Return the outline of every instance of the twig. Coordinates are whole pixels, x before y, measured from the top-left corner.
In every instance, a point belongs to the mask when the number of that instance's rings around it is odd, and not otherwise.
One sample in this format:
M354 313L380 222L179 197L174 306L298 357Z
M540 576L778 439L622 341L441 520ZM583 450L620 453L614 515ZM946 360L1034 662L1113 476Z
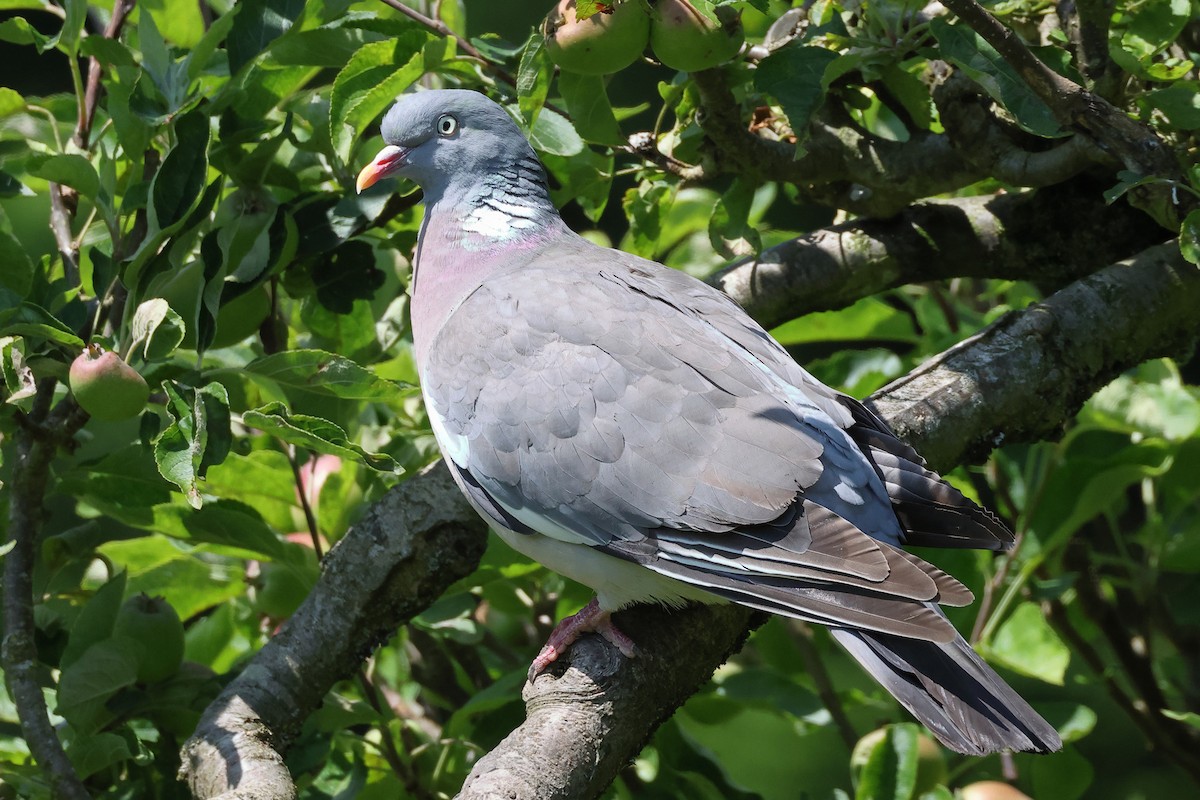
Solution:
M48 777L54 797L70 800L87 800L90 796L71 764L49 719L38 668L33 611L33 592L34 544L41 530L44 517L43 505L50 465L58 446L71 438L87 418L72 399L63 400L53 413L47 414L56 383L53 378L40 382L30 418L39 428L23 427L16 432L16 460L13 466L10 496L9 525L13 547L4 559L4 637L0 655L24 738L32 755Z
M73 209L68 208L67 193L75 194L69 188L52 182L49 186L49 193L51 205L50 218L50 226L60 254L63 260L65 277L69 285L76 285L79 281L78 253L74 236L71 229L71 220L74 214Z
M859 737L842 704L813 640L813 628L808 623L798 623L790 627L799 634L793 638L805 667L807 674L812 678L822 703L829 712L840 736L849 749L853 749L858 741Z
M308 493L308 484L312 481L305 481L301 471L301 467L296 457L296 452L294 446L286 444L286 452L289 464L291 467L298 495L316 556L320 561L324 556L320 536L318 523Z
M1090 82L1093 89L1108 98L1114 83L1114 74L1111 70L1112 64L1108 48L1108 35L1112 13L1112 4L1107 0L1061 0L1058 10L1059 17L1064 23L1073 46L1082 75Z
M478 60L504 82L516 87L516 79L495 62L485 56L467 40L453 31L442 21L429 17L406 5L400 0L380 0L385 4L443 37L452 38L460 49L469 56Z
M693 181L703 181L707 174L702 166L689 165L661 152L656 146L654 134L650 132L644 131L632 134L628 138L628 144L624 149L631 154L651 163L671 174L675 175L686 182Z
M85 95L80 106L74 140L79 147L85 150L89 149L88 139L98 103L100 90L101 66L97 58L93 56L89 60ZM117 39L128 16L134 7L136 0L116 0L110 19L103 33L104 38Z
M1071 622L1066 606L1058 599L1044 603L1047 618L1054 629L1069 645L1072 653L1079 655L1088 667L1102 682L1110 697L1126 714L1137 728L1171 761L1185 771L1194 782L1200 784L1200 767L1190 749L1179 747L1167 732L1163 731L1154 719L1149 716L1144 702L1131 696L1112 675L1109 661L1100 654L1087 639L1083 637Z
M1099 629L1135 693L1126 709L1142 720L1140 724L1156 747L1169 759L1189 775L1194 782L1200 785L1200 763L1194 755L1196 738L1191 727L1166 717L1161 713L1171 705L1164 695L1147 657L1137 652L1131 641L1132 636L1145 634L1130 630L1128 621L1121 619L1112 604L1104 597L1093 561L1083 546L1068 547L1063 556L1064 567L1080 575L1075 584L1080 610Z
M1133 119L1099 95L1084 88L1055 72L1038 59L1022 42L1018 36L973 0L944 0L944 4L991 45L1045 104L1063 126L1082 130L1102 148L1114 155L1129 169L1141 176L1158 176L1173 184L1185 183L1177 158L1152 129ZM1177 231L1181 218L1196 202L1184 192L1176 199L1170 185L1154 183L1141 186L1131 190L1139 206L1166 228Z
M377 726L379 733L383 755L395 775L403 784L408 794L419 800L430 799L434 797L421 783L417 775L409 764L405 762L397 749L393 738L384 720ZM357 680L369 705L380 715L384 715L385 706L380 700L378 690L367 675L365 668L360 667L356 674Z

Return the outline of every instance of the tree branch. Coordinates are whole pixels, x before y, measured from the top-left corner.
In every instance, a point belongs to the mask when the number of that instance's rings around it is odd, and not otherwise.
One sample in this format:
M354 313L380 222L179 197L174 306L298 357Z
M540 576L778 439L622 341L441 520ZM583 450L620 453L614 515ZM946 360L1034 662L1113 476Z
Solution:
M4 615L4 635L0 656L9 691L17 710L23 736L33 757L46 774L55 797L64 800L85 800L90 797L69 760L48 717L35 641L33 584L34 548L44 520L44 500L50 465L59 445L71 439L86 420L86 416L72 400L63 401L53 412L47 413L53 396L56 380L48 379L40 383L28 425L22 426L16 435L16 460L12 468L9 515L9 529L13 547L4 559L3 609Z
M805 144L805 154L797 160L793 144L765 139L750 132L741 117L741 108L720 69L699 71L691 75L700 93L703 109L697 123L716 147L718 164L722 170L770 181L783 181L807 188L824 202L861 214L884 217L897 213L913 200L967 186L984 176L969 168L945 136L916 130L907 143L879 140L851 127L813 123Z
M474 571L486 545L485 525L469 507L442 464L394 488L372 507L323 560L320 581L305 602L246 668L207 709L195 733L183 747L181 773L196 798L292 799L296 791L281 757L303 723L335 682L355 672L364 655L391 636L397 627L430 605L450 584Z
M1032 441L1058 437L1062 425L1090 395L1122 371L1152 357L1186 352L1195 344L1200 322L1193 310L1200 301L1200 271L1183 259L1176 242L1158 245L1074 283L1024 311L1008 315L881 390L872 402L875 411L891 422L902 439L920 443L919 450L934 465L951 465L980 459L1004 441Z
M996 278L1034 281L1047 290L1055 289L1113 260L1130 256L1163 239L1163 231L1146 223L1144 215L1124 204L1105 204L1096 186L1088 179L1027 193L930 201L916 204L888 220L861 219L826 228L766 250L757 257L739 262L713 276L708 281L730 295L768 329L810 312L844 307L866 296L909 283L960 277Z
M360 656L431 601L450 583L471 571L483 547L484 529L440 466L401 485L378 503L329 555L320 583L301 609L208 710L195 736L185 745L183 773L197 798L291 798L293 790L280 757L301 723L337 679L352 672ZM1175 245L1163 245L1112 266L997 324L877 394L874 407L940 469L987 451L998 440L1053 435L1079 404L1120 370L1192 343L1200 328L1194 309L1200 301L1200 273L1184 262ZM618 624L642 643L641 657L623 661L600 637L584 637L562 661L525 688L528 720L477 764L462 791L461 798L576 798L597 796L641 747L657 725L678 707L744 639L752 613L736 607L693 607L677 612L641 605L620 614Z
M80 107L74 139L76 144L84 150L90 149L88 141L100 94L101 64L95 56L89 58L87 79L84 100ZM121 29L135 5L136 0L116 0L108 23L103 33L104 38L115 39L119 37Z
M1150 128L1135 120L1103 98L1055 72L1037 58L1021 41L1018 36L973 0L943 0L944 4L991 45L1048 107L1062 126L1083 131L1102 148L1115 156L1130 170L1144 177L1157 177L1174 184L1185 183L1178 161L1173 153ZM1138 205L1168 230L1177 231L1180 220L1195 204L1189 194L1175 200L1171 185L1147 184L1132 190Z

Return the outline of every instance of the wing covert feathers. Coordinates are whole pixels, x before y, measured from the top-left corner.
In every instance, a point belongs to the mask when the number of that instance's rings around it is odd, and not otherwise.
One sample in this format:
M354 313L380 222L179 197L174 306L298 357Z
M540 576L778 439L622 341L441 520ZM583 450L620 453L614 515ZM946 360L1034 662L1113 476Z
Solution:
M881 419L857 401L844 396L839 398L855 420L847 430L883 482L897 517L905 530L905 543L917 546L1006 550L1013 546L1014 535L998 518L973 502L927 467L923 458L910 446L900 440Z

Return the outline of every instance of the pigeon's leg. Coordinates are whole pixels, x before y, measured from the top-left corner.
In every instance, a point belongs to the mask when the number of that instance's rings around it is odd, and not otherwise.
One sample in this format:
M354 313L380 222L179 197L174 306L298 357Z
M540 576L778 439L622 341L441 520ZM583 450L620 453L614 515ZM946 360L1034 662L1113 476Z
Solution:
M593 598L585 607L575 614L565 618L558 623L540 652L530 666L529 676L531 680L561 655L582 635L589 632L599 633L627 657L634 657L635 647L633 641L612 623L609 612L601 609L597 598Z

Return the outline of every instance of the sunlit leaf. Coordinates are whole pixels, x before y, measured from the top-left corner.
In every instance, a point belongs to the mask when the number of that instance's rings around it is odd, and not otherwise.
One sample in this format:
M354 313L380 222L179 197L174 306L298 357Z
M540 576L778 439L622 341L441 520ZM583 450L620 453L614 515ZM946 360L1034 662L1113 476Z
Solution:
M1037 604L1028 602L1020 604L1002 625L988 647L988 655L994 660L1017 672L1057 685L1062 685L1070 659L1070 651L1049 625Z
M368 466L381 471L398 473L403 470L390 456L380 453L370 453L348 439L343 428L327 420L309 415L293 414L281 403L273 403L258 409L247 411L243 416L243 423L278 437L284 441L315 452L336 455L361 461Z

